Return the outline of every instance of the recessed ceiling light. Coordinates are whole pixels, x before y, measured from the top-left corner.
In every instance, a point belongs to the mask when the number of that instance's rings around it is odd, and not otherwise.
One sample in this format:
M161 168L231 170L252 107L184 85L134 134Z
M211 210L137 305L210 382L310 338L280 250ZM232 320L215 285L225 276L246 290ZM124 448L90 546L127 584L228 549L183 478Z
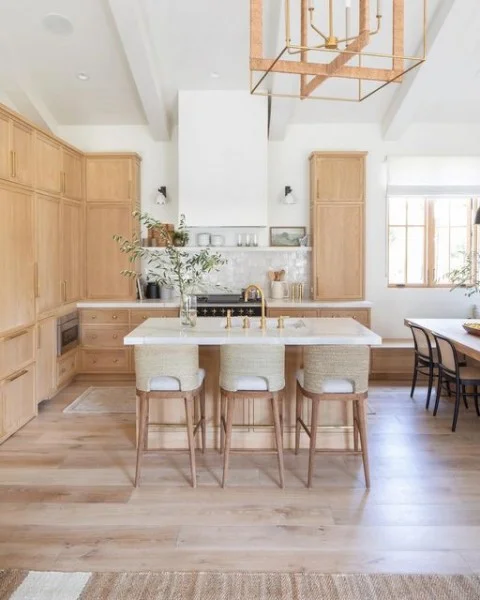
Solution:
M86 81L90 79L89 75L83 72L80 72L76 75L78 79L82 81Z
M214 71L210 73L211 78L216 79L220 78L220 74L217 72Z
M43 18L42 23L44 28L51 33L58 35L70 35L73 31L73 25L70 20L66 17L60 14L54 13L49 13Z

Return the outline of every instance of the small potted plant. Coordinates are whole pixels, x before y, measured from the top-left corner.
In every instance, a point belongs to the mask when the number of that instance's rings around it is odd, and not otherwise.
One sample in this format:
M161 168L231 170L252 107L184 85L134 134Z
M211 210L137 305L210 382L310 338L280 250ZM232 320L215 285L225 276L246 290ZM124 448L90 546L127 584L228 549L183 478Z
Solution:
M465 296L470 297L480 292L480 281L479 277L480 271L480 254L474 250L470 252L464 252L460 253L463 258L463 264L460 266L451 270L447 275L448 279L452 285L451 291L460 288L464 291ZM480 306L474 303L472 311L473 318L480 318Z
M178 247L182 247L186 246L189 240L189 232L184 229L182 230L178 230L173 232L172 238L172 242L174 246Z

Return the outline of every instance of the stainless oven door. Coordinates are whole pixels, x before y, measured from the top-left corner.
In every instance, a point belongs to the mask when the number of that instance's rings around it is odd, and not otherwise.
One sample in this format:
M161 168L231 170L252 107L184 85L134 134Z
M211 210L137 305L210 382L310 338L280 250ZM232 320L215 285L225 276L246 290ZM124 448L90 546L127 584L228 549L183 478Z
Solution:
M78 313L72 313L58 319L57 324L57 355L59 356L67 352L78 345L79 341L79 324Z

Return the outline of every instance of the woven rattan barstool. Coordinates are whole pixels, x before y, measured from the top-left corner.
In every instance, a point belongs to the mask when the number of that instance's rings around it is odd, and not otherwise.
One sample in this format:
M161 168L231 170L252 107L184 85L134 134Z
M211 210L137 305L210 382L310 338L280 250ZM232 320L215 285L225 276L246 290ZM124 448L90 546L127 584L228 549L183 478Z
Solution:
M231 449L234 410L236 400L250 398L270 400L271 404L276 442L280 482L280 486L284 488L283 435L283 395L285 384L285 346L259 345L228 345L221 347L220 382L221 399L220 450L224 452L224 462L222 487L225 487L228 474L229 460Z
M310 440L307 486L312 487L315 456L316 452L327 454L341 454L362 455L366 485L370 488L370 479L365 405L367 397L370 349L364 346L324 345L326 346L306 346L304 352L304 369L297 373L296 424L295 454L299 452L301 427L305 430ZM353 449L316 449L319 403L322 401L332 401L353 403ZM302 418L303 400L304 396L312 401L311 424L309 429ZM359 450L359 436L361 445Z
M174 398L183 399L185 404L186 422L191 471L192 486L196 488L195 441L195 437L200 428L202 432L202 451L205 451L206 441L205 400L204 384L205 370L199 369L198 346L181 345L173 346L142 345L135 348L136 392L139 399L139 412L135 487L139 486L143 456L148 444L149 406L151 399L170 399ZM194 425L195 401L197 405L198 422Z

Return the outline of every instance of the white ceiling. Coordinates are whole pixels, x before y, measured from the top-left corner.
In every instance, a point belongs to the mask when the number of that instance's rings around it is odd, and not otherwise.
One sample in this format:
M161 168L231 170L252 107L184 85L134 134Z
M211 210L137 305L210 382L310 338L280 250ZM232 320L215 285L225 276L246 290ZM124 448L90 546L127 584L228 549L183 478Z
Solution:
M7 94L14 104L47 125L132 125L148 123L156 139L168 139L175 116L178 90L249 89L249 0L0 0L0 53L5 60L0 61L0 93ZM380 122L386 135L397 135L413 121L444 122L480 122L480 42L476 33L480 28L480 0L429 0L429 28L430 46L427 62L407 77L401 85L391 85L360 104L329 101L274 99L272 106L272 121L275 125L274 134L282 138L289 123L342 122ZM279 35L281 0L266 0L266 23L267 47L274 51ZM44 28L41 21L48 13L60 13L71 21L74 31L68 35L54 34ZM407 49L412 52L418 43L420 30L407 13ZM78 72L88 73L90 80L83 82L76 78ZM386 15L387 22L389 0L384 0ZM419 0L406 0L407 7ZM218 73L220 78L212 78L212 72Z

